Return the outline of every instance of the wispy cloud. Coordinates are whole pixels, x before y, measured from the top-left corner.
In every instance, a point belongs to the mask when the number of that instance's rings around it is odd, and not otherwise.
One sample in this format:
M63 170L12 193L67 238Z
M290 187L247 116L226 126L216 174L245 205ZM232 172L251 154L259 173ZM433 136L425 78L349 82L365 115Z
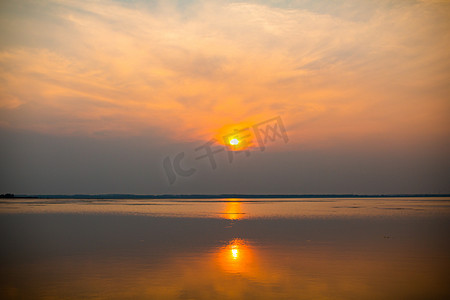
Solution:
M166 1L146 3L141 2L81 1L63 1L21 2L10 4L2 14L2 39L0 57L1 99L0 112L3 126L63 134L78 134L89 135L99 131L137 135L156 128L174 139L198 139L211 137L217 128L234 122L258 120L276 115L282 115L292 135L301 137L303 144L343 138L356 139L360 136L421 138L432 135L438 137L448 134L449 92L450 9L447 2L431 1L412 2L406 1L373 3L367 2L342 1L326 7L321 1L260 1L227 3L212 1L194 1L183 6L169 5Z

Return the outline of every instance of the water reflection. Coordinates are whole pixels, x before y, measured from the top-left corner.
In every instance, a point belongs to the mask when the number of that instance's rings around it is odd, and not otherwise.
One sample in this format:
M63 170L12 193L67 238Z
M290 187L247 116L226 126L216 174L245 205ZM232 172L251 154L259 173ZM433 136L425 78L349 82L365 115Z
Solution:
M252 247L243 239L236 238L232 240L225 246L219 249L217 254L220 266L223 271L230 273L239 274L243 274L248 273L249 270L253 268L256 262L254 260L254 255Z
M450 216L450 197L405 197L401 198L391 197L387 198L309 198L275 199L235 199L231 198L217 199L86 199L1 199L0 204L0 214L5 213L104 213L159 216L164 217L181 217L214 218L220 217L231 220L235 220L255 218L272 218L287 217L291 218L316 217L324 218L335 217L413 216L432 216L441 215Z
M231 198L226 200L228 201L226 202L225 203L225 208L223 214L223 215L225 219L234 220L238 220L243 218L245 214L242 209L242 204L241 199L235 199Z
M105 214L0 214L0 238L2 245L0 252L0 299L274 299L450 299L450 287L446 284L450 262L449 218L444 216L430 217L394 217L387 215L382 218L253 218L245 214L257 213L258 206L275 213L284 204L250 204L232 198L225 202L202 203L201 209L211 206L216 218L174 218Z

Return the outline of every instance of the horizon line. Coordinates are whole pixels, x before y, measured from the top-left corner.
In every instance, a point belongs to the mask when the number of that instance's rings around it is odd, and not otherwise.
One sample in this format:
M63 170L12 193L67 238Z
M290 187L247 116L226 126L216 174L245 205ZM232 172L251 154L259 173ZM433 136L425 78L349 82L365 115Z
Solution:
M59 198L68 199L119 199L182 199L227 198L372 198L405 197L450 197L450 194L446 193L439 194L437 193L416 193L382 194L123 194L119 193L107 194L19 194L8 193L0 195L1 198L30 198L53 199Z

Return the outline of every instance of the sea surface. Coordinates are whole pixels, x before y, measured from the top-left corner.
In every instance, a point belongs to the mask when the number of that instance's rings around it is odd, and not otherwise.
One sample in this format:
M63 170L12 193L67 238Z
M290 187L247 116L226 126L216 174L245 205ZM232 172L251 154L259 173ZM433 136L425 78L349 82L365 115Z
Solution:
M395 198L382 198L205 199L0 199L0 299L450 299L450 197L417 197Z

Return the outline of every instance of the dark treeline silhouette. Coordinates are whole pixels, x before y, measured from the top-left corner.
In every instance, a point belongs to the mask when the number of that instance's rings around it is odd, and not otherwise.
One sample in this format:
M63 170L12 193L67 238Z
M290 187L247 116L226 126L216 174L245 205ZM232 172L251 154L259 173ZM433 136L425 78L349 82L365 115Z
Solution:
M242 198L246 199L259 198L269 199L280 198L368 198L399 197L450 197L450 194L371 194L373 195L365 194L296 194L189 194L185 195L181 194L146 195L124 194L101 194L93 195L85 194L63 195L23 195L3 194L1 198L31 198L54 199L211 199L234 198ZM11 195L5 197L3 195Z
M0 198L14 198L15 196L16 195L9 193L5 193L7 194L2 194L1 193Z

